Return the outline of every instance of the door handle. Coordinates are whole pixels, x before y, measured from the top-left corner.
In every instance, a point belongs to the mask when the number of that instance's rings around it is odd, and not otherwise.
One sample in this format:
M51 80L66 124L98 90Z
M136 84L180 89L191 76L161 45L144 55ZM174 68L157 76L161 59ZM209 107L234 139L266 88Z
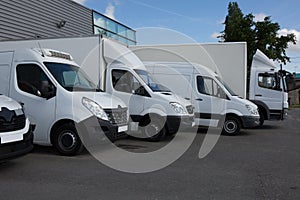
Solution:
M260 96L261 97L263 95L259 94L255 94L255 96Z
M190 100L190 98L186 97L183 99Z
M199 99L194 99L198 101L203 101L203 99L201 98L197 98Z

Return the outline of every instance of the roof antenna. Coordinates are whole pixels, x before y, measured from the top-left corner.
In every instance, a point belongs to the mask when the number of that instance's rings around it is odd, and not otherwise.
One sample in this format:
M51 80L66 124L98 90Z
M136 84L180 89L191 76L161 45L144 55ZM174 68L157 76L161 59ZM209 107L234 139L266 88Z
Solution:
M42 57L46 57L45 56L43 49L41 47L40 42L38 42L38 45L42 54Z

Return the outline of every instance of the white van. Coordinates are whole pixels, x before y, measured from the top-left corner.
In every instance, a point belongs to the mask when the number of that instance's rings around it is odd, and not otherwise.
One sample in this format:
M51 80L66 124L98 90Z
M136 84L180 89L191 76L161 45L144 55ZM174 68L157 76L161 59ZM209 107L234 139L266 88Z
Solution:
M83 145L79 135L76 129L76 125L97 118L102 129L105 134L113 139L123 136L128 127L128 110L125 104L121 100L99 90L89 79L85 73L73 60L72 55L62 52L49 49L34 49L28 48L22 49L0 50L0 93L4 94L14 99L23 104L24 110L30 121L35 126L34 137L34 143L45 145L53 145L61 154L70 156L78 153L83 149ZM95 127L94 130L97 135L98 129Z
M142 66L130 67L122 63L113 63L108 66L106 80L106 86L105 90L113 94L123 100L128 105L130 116L131 133L133 136L146 137L151 141L157 141L163 139L166 134L172 135L181 130L195 126L194 119L194 110L191 101L185 99L175 94L169 89L157 82L142 64ZM144 135L140 135L139 129L142 129Z
M259 125L259 116L257 106L249 101L241 98L234 94L223 82L219 76L209 69L199 64L182 62L144 62L145 65L149 72L161 83L168 87L177 94L191 101L195 108L195 122L197 126L219 127L223 127L223 134L234 135L238 134L241 128L251 128Z
M20 104L14 100L4 95L0 94L0 163L17 157L25 155L33 149L33 135L29 120L26 117Z

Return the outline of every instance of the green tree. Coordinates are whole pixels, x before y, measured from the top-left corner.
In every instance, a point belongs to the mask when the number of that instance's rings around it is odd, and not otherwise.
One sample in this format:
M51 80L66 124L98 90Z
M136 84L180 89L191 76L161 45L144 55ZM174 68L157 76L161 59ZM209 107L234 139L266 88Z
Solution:
M286 62L290 62L290 58L286 54L286 49L289 43L296 44L296 36L293 34L288 34L285 36L278 36L278 32L280 28L279 24L272 22L270 16L265 17L264 21L259 22L255 22L253 14L244 15L239 7L237 2L230 2L228 6L228 15L227 15L224 23L225 25L225 30L221 32L221 36L220 37L223 42L236 42L243 41L247 42L247 57L248 73L249 73L251 64L255 53L258 48L263 52L270 58L286 64Z

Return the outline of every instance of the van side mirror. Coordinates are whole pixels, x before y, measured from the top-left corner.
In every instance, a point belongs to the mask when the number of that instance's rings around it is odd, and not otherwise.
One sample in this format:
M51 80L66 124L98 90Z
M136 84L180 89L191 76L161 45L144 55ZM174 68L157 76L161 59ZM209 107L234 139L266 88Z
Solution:
M48 81L42 81L41 87L41 91L42 97L48 99L46 100L53 98L56 94L56 90L55 86Z
M133 91L133 94L137 95L150 97L150 95L149 94L143 86L140 86L140 87Z

